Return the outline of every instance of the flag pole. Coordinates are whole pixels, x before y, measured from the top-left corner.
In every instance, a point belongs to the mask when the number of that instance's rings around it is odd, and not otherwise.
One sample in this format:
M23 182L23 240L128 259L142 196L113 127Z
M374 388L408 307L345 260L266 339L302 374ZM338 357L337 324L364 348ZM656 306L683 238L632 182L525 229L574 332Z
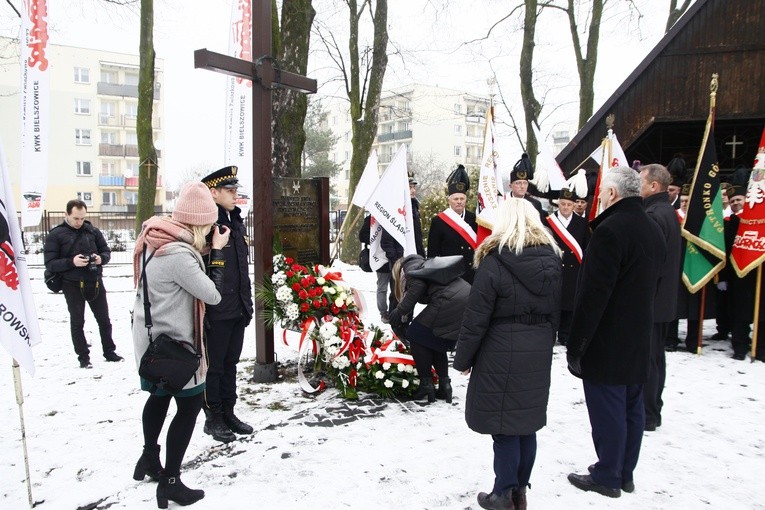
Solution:
M334 261L337 257L339 253L340 247L344 238L343 232L344 234L345 225L349 215L346 214L340 227L338 230L337 235L332 256L331 255L329 266L331 267ZM359 210L354 218L348 227L348 232L353 231L352 230L359 218L363 213L365 209L363 208L359 208L356 206Z
M25 476L27 488L29 505L31 509L34 506L30 476L29 463L23 408L24 402L19 364L14 357L12 367L13 371L14 383L17 403L19 407L20 425L25 466Z
M755 293L754 310L753 321L752 344L750 356L752 364L756 359L757 341L759 325L760 296L762 277L762 265L759 265L757 269L757 273Z

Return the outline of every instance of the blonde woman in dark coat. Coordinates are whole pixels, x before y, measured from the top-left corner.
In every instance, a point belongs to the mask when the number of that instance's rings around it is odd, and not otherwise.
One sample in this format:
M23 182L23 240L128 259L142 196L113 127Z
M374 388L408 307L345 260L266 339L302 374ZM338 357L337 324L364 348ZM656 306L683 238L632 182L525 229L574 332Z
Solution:
M482 434L491 434L494 442L494 461L495 481L491 493L480 492L477 498L481 508L494 509L526 508L526 492L536 453L536 431L545 426L553 347L560 314L561 271L561 252L551 234L543 225L535 208L525 199L508 198L499 209L494 231L476 250L474 264L477 270L463 319L453 366L464 374L470 374L466 403L466 422L471 429Z

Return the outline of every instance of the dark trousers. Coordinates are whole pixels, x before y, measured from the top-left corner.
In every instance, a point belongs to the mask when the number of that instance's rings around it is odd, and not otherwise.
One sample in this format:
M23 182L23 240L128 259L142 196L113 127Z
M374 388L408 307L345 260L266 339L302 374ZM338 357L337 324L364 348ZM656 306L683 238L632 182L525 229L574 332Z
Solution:
M196 419L202 407L202 392L188 397L179 397L150 395L145 404L142 416L144 442L145 446L151 446L159 443L159 436L168 412L170 402L174 397L177 407L177 411L168 429L165 448L166 458L163 471L169 476L178 476L184 455L189 444L195 427Z
M80 282L63 280L63 290L70 317L70 329L74 349L80 361L89 360L89 348L84 332L84 322L85 304L87 302L98 324L102 347L104 354L114 352L116 348L112 338L112 326L110 320L105 288L102 281L94 282L85 282L81 289Z
M606 385L583 380L585 397L592 430L592 437L598 459L591 474L595 482L609 488L620 489L623 483L633 480L633 473L637 464L642 440L645 419L643 397L643 385Z
M665 340L669 327L671 323L667 322L665 323L654 323L651 334L651 345L649 375L644 388L645 424L661 425L661 411L663 406L662 395L666 377Z
M209 321L209 327L207 331L208 372L206 378L206 403L208 407L216 406L222 404L233 406L237 400L236 385L237 366L243 345L245 326L245 317L238 319L221 320Z
M528 486L532 469L534 464L537 449L536 434L518 436L493 434L493 442L495 482L492 492L499 495L508 495L514 489Z
M718 334L727 335L731 332L731 316L728 295L728 291L721 291L717 288L715 291L715 306L716 328Z
M566 345L569 335L573 313L572 311L565 310L561 310L560 314L559 329L558 327L557 339L558 343L562 345Z
M447 353L438 351L416 342L410 344L411 353L413 357L419 378L427 378L432 377L431 367L434 368L439 378L448 377L448 358Z

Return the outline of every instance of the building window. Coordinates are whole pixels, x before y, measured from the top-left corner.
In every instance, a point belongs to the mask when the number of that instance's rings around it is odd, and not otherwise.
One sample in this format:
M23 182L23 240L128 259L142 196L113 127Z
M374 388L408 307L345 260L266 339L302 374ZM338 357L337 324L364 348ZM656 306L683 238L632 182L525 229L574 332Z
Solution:
M124 192L125 204L128 205L136 205L137 203L138 197L138 193L134 191L126 191Z
M117 133L112 131L108 131L102 130L101 133L101 142L99 142L103 144L114 145L118 145Z
M89 115L90 113L90 99L85 99L75 98L75 105L74 110L76 114Z
M133 177L138 176L139 172L139 166L137 162L127 162L126 176L131 177Z
M87 161L76 161L76 176L92 176L91 167L91 162Z
M350 178L350 170L349 168L345 170L345 180L349 180Z
M454 156L461 156L461 146L454 146Z
M137 113L138 107L137 103L126 103L125 106L125 113L126 117L133 118L137 118Z
M462 109L461 104L454 104L454 113L456 114L460 114L462 113Z
M116 192L103 192L102 195L103 199L102 201L103 205L117 205L116 202Z
M127 132L126 135L126 144L129 145L136 145L138 144L137 139L137 133L135 132Z
M91 145L91 130L87 129L75 129L75 141L76 145Z
M84 202L87 206L92 206L92 193L90 192L76 192L76 198Z
M458 136L462 135L462 126L460 125L454 125L454 134Z
M125 76L125 84L128 85L137 86L139 81L139 75L136 73L127 73L126 71Z
M105 83L116 84L117 82L117 72L108 70L101 70L101 77L100 81Z
M108 162L104 161L106 162L102 162L101 171L101 175L108 176L117 176L117 166L115 162Z
M89 68L74 67L74 82L77 83L86 83L84 84L90 83L89 76Z

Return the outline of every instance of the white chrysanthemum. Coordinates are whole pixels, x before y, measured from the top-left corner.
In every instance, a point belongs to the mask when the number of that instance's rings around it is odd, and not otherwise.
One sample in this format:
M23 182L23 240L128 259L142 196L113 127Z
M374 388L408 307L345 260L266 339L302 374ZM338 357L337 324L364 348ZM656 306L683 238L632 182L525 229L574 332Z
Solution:
M316 279L316 283L323 286L326 281L325 278L321 277L317 277Z
M274 266L279 266L282 261L284 257L280 254L278 254L273 256L272 262Z
M406 371L405 366L404 364L400 363L398 365L397 363L397 368L398 372L402 373Z
M375 377L377 379L383 379L385 376L384 372L383 372L379 370L377 372L376 370Z
M325 352L327 356L331 358L332 357L336 355L339 351L339 347L331 345L325 345Z
M335 358L332 363L334 367L340 370L342 370L346 368L350 365L350 360L345 356L342 356Z
M293 321L298 318L299 314L299 309L297 304L295 303L291 303L286 307L286 312L287 316L290 321Z
M382 365L383 370L387 371L390 369L391 365L391 363L389 362L384 362Z
M336 332L336 325L332 322L327 322L321 326L320 330L320 334L322 338L329 338L333 336Z
M272 277L272 283L277 286L281 286L282 285L286 282L287 278L286 274L282 271L277 271Z
M394 384L392 380L388 379L383 382L383 385L387 388L392 388Z
M289 287L285 286L280 286L277 290L275 295L278 301L286 303L292 301L292 291Z
M403 379L401 382L402 389L403 388L407 388L409 385L409 381L407 379Z

